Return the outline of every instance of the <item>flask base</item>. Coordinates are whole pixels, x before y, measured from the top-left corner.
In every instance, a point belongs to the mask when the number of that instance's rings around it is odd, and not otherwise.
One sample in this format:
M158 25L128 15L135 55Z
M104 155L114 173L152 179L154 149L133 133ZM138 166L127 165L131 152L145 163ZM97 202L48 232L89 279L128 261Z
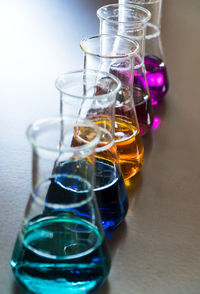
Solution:
M144 59L146 70L147 83L148 83L150 93L151 97L152 105L157 105L163 98L166 94L168 90L169 86L169 84L167 72L166 65L163 60L162 60L156 56L152 55L146 55Z

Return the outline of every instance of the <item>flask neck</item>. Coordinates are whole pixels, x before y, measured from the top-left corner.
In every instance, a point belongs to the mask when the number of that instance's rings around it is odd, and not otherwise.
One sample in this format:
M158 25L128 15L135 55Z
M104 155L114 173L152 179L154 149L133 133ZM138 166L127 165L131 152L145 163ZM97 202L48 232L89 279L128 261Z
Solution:
M164 56L162 43L160 35L160 31L158 30L153 32L151 33L153 34L147 34L145 40L145 56L150 55L155 56L161 59L162 60L164 60Z
M119 0L119 4L128 5L137 5L146 9L151 13L151 18L149 21L149 23L156 27L160 30L161 28L161 20L162 4L162 0Z

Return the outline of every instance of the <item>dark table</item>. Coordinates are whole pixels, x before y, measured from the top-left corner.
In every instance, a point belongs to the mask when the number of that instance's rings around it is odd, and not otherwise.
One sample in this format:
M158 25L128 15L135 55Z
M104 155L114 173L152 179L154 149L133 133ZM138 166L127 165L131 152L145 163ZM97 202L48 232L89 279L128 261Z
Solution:
M163 5L162 34L170 82L170 89L164 102L157 107L156 114L161 120L159 127L144 138L146 161L141 173L136 176L129 192L130 207L125 221L114 234L110 245L113 263L109 278L100 293L105 294L200 294L200 181L200 137L199 133L200 123L199 69L200 63L200 43L199 32L200 4L199 0L166 0ZM1 133L0 148L0 258L0 294L17 294L22 293L14 279L9 265L9 261L30 190L31 170L31 150L24 134L28 124L39 118L59 114L58 93L54 85L55 77L64 72L81 68L83 63L83 57L79 47L80 38L98 33L98 20L95 13L97 8L113 1L93 0L28 0L7 0L0 3L0 97L1 101L0 114L0 129Z

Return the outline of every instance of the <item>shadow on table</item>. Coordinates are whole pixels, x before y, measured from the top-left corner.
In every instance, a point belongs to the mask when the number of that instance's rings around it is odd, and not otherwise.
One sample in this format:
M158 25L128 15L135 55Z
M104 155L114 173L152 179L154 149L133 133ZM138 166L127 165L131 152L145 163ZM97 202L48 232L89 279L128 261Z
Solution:
M153 108L154 110L154 115L155 117L159 117L160 119L164 119L166 113L167 107L167 102L169 95L167 95L164 99Z
M110 250L111 256L112 259L115 255L116 249L120 246L118 245L126 239L127 231L127 226L126 221L123 221L119 226L111 235L107 237L107 242Z
M147 134L142 137L143 145L144 145L144 149L145 161L148 160L148 159L151 155L153 143L153 133L157 131L161 128L163 122L167 111L167 104L166 100L164 100L154 107L154 121L152 127L152 129ZM167 100L167 97L166 98ZM144 163L145 165L145 162Z
M12 294L30 294L32 293L28 291L23 288L18 282L14 280L13 283L13 290Z
M126 187L128 194L129 205L129 209L133 207L137 202L139 197L138 197L140 189L141 189L143 181L143 178L142 171L140 172L132 178L127 181L126 182Z
M153 139L152 134L150 131L149 133L142 137L142 139L144 147L144 163L145 165L145 161L148 160L148 159L151 155L153 143Z
M111 256L111 259L113 259L117 249L121 243L122 244L125 240L127 235L127 226L126 221L125 221L120 224L120 225L112 234L108 240L107 238L107 242ZM110 289L109 276L108 279L103 286L97 293L98 294L108 294L110 293ZM112 268L112 265L111 266Z
M99 292L98 290L97 294L109 294L110 292L110 284L108 279L100 290L99 288Z

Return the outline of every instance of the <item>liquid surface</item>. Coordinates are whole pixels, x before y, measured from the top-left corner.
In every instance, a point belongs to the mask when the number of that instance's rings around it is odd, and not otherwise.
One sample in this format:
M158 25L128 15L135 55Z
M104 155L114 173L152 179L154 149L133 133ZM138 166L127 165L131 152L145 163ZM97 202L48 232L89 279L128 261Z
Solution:
M155 105L162 100L162 99L166 94L168 90L169 85L167 71L165 63L159 58L155 56L150 55L146 55L144 60L146 69L146 75L152 102L152 105Z
M119 160L121 167L123 177L125 180L134 176L140 170L143 165L144 161L144 149L139 130L136 126L136 123L127 118L129 117L134 117L128 113L128 110L116 109L116 113L126 113L126 116L120 115L115 115L115 141L117 149Z
M144 161L144 149L136 116L134 109L132 91L131 91L133 79L131 64L129 60L128 60L116 63L113 63L110 68L110 72L119 78L122 84L121 90L119 92L117 96L116 102L115 113L115 124L114 137L116 146L123 177L125 181L137 174L143 165ZM140 125L143 124L141 120ZM145 130L147 133L147 126ZM152 120L151 124L154 122Z
M95 155L95 189L94 189L96 196L101 216L103 228L107 232L113 231L124 219L128 210L128 198L126 189L124 181L122 175L117 157L117 152L112 135L109 133L102 133L102 135L96 149L97 151ZM90 119L96 124L104 129L109 130L111 126L111 124L107 117L108 116L101 115L97 116L90 116ZM69 173L74 169L69 164L65 164L62 172ZM73 146L79 145L79 137L75 133L73 140Z
M124 181L121 172L118 168L112 161L97 157L100 153L102 157L103 155L107 155L107 151L105 152L97 153L96 157L95 166L95 189L94 189L101 216L102 222L103 227L105 231L111 231L115 229L123 220L127 212L128 208L128 198L127 193ZM65 204L77 202L86 199L87 193L83 191L81 193L76 191L77 187L74 186L74 183L64 183L62 180L62 185L58 184L58 182L52 181L49 187L48 192L46 195L46 202L51 203L56 203ZM76 162L66 162L68 163L63 163L57 168L60 174L70 174L74 170L74 166L76 166ZM76 212L91 221L92 216L91 214L90 205L86 204L76 208ZM63 187L67 186L73 187L73 192ZM45 212L53 211L46 208Z
M92 293L101 286L108 274L110 267L110 259L106 248L105 241L97 228L90 223L79 218L72 218L60 214L49 216L41 216L31 221L25 230L23 236L21 234L17 239L11 262L11 266L16 277L23 286L33 293L42 294L53 294L57 293L62 294L71 294Z

